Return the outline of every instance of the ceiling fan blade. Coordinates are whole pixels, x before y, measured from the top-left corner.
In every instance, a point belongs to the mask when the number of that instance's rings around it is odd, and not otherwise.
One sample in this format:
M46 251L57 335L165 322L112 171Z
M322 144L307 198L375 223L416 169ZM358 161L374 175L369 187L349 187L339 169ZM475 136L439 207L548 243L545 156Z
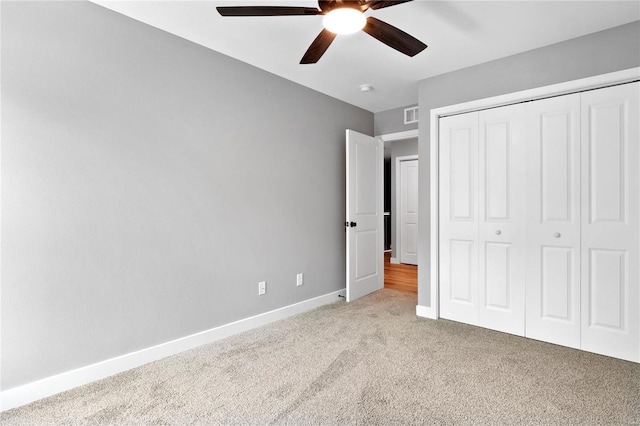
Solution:
M216 8L220 14L225 17L238 17L261 16L286 16L309 15L318 15L323 12L316 8L308 7L269 6L222 6Z
M374 10L388 7L412 1L413 0L405 0L389 1L375 0L371 0L366 3L366 4L370 9L374 9Z
M328 12L334 5L335 7L335 0L319 0L318 3L319 8L324 12Z
M362 30L363 31L385 44L406 55L412 57L419 53L428 46L412 36L397 28L373 17L368 17L366 25Z
M312 43L304 55L299 64L310 64L315 63L319 60L336 37L336 34L329 31L324 28Z

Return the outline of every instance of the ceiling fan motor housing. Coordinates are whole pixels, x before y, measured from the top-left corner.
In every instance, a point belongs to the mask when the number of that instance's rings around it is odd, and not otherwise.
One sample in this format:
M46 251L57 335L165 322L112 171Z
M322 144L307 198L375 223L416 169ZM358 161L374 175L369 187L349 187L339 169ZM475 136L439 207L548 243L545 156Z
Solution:
M366 1L362 0L319 0L319 6L322 12L327 13L332 10L344 7L352 8L363 12L369 8L366 4Z

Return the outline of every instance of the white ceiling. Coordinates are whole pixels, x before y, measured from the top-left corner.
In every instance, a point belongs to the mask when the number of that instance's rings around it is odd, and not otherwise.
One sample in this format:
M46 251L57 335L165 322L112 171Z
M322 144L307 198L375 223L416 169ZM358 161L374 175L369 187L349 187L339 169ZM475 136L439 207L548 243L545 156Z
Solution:
M372 112L376 112L418 103L418 80L610 28L640 19L640 1L431 1L419 0L366 13L405 31L429 45L427 49L413 58L406 57L362 32L338 37L318 63L313 65L299 65L301 57L322 28L322 16L256 17L221 17L214 7L222 5L279 5L318 6L316 1L249 0L199 1L123 1L95 0L96 3L140 21L156 27ZM371 84L375 90L362 94L358 87L363 84Z

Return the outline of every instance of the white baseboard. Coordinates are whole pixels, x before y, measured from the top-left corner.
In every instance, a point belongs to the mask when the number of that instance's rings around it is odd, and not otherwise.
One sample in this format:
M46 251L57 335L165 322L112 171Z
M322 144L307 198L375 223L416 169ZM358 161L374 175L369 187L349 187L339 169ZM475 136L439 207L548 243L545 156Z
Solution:
M400 264L400 262L398 258L391 257L390 259L390 263L393 264Z
M339 300L338 295L344 293L344 289L251 317L217 327L168 342L83 367L0 392L0 412L24 405L37 400L146 364L206 344L304 312Z
M420 305L416 305L416 314L417 316L431 319L437 319L437 317L434 312L434 310L430 307Z

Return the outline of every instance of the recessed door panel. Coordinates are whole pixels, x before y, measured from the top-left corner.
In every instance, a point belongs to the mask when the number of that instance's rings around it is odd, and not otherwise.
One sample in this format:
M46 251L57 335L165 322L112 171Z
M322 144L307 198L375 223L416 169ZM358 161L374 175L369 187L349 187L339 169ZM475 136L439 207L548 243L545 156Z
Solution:
M487 221L498 220L505 220L509 219L510 208L509 204L510 200L511 166L510 146L513 142L511 137L510 120L494 122L486 123L485 128L486 135L483 156L485 164L484 167L485 174L484 179L485 217Z
M574 291L574 284L575 278L573 274L575 270L575 256L576 248L566 247L552 247L542 246L541 251L541 284L540 288L541 292L540 297L541 304L539 308L541 318L548 320L576 323L576 315L580 312L575 312L573 300L575 298Z
M485 275L484 280L486 298L485 301L485 308L506 310L510 310L510 288L512 284L510 281L510 244L487 242L484 251Z
M582 93L582 214L582 310L581 347L586 350L633 361L640 362L640 185L640 133L638 124L640 83L632 83Z
M576 206L575 197L579 195L574 192L577 174L578 170L575 170L577 154L574 142L578 136L573 132L576 130L575 123L577 111L572 109L545 112L537 111L539 130L538 138L540 160L537 165L541 183L541 191L537 194L540 198L541 214L541 222L558 221L572 221L574 212Z
M408 223L404 225L402 230L403 234L402 241L403 251L401 257L401 263L417 265L417 237L418 233L417 224L412 223Z
M564 96L526 103L527 138L526 159L527 178L526 295L526 325L525 336L536 339L577 348L580 343L580 94Z
M356 184L359 190L355 194L356 201L355 210L355 214L360 215L376 215L378 196L373 192L377 189L375 185L370 184L372 177L375 179L378 165L377 160L378 152L368 145L362 144L355 144L355 172Z
M459 220L470 221L474 220L474 194L475 187L474 182L476 178L475 155L477 140L473 140L477 133L469 127L459 127L450 130L449 177L451 196L451 209L450 207L451 220Z
M375 275L378 273L377 256L377 251L379 251L378 242L378 231L376 230L357 231L357 228L355 232L356 256L356 279L359 280L367 278Z
M626 174L627 153L629 141L625 136L625 128L626 100L620 98L618 101L597 103L586 107L588 127L586 126L587 134L583 136L587 142L588 163L586 165L588 172L588 182L589 218L590 222L603 221L611 221L624 222L627 207Z
M589 249L589 276L584 278L588 280L589 293L587 293L589 309L587 313L589 327L601 327L625 331L627 301L625 295L628 291L629 283L627 269L627 251L619 250Z
M473 296L474 292L473 285L475 281L473 275L475 272L473 265L473 257L475 250L473 250L474 241L450 240L450 267L448 272L450 277L450 301L455 302L461 302L471 304L475 301Z
M405 179L407 187L407 192L411 194L418 194L418 160L412 160L405 166L406 174ZM418 197L407 197L406 203L406 209L405 209L407 213L416 214L418 213Z

